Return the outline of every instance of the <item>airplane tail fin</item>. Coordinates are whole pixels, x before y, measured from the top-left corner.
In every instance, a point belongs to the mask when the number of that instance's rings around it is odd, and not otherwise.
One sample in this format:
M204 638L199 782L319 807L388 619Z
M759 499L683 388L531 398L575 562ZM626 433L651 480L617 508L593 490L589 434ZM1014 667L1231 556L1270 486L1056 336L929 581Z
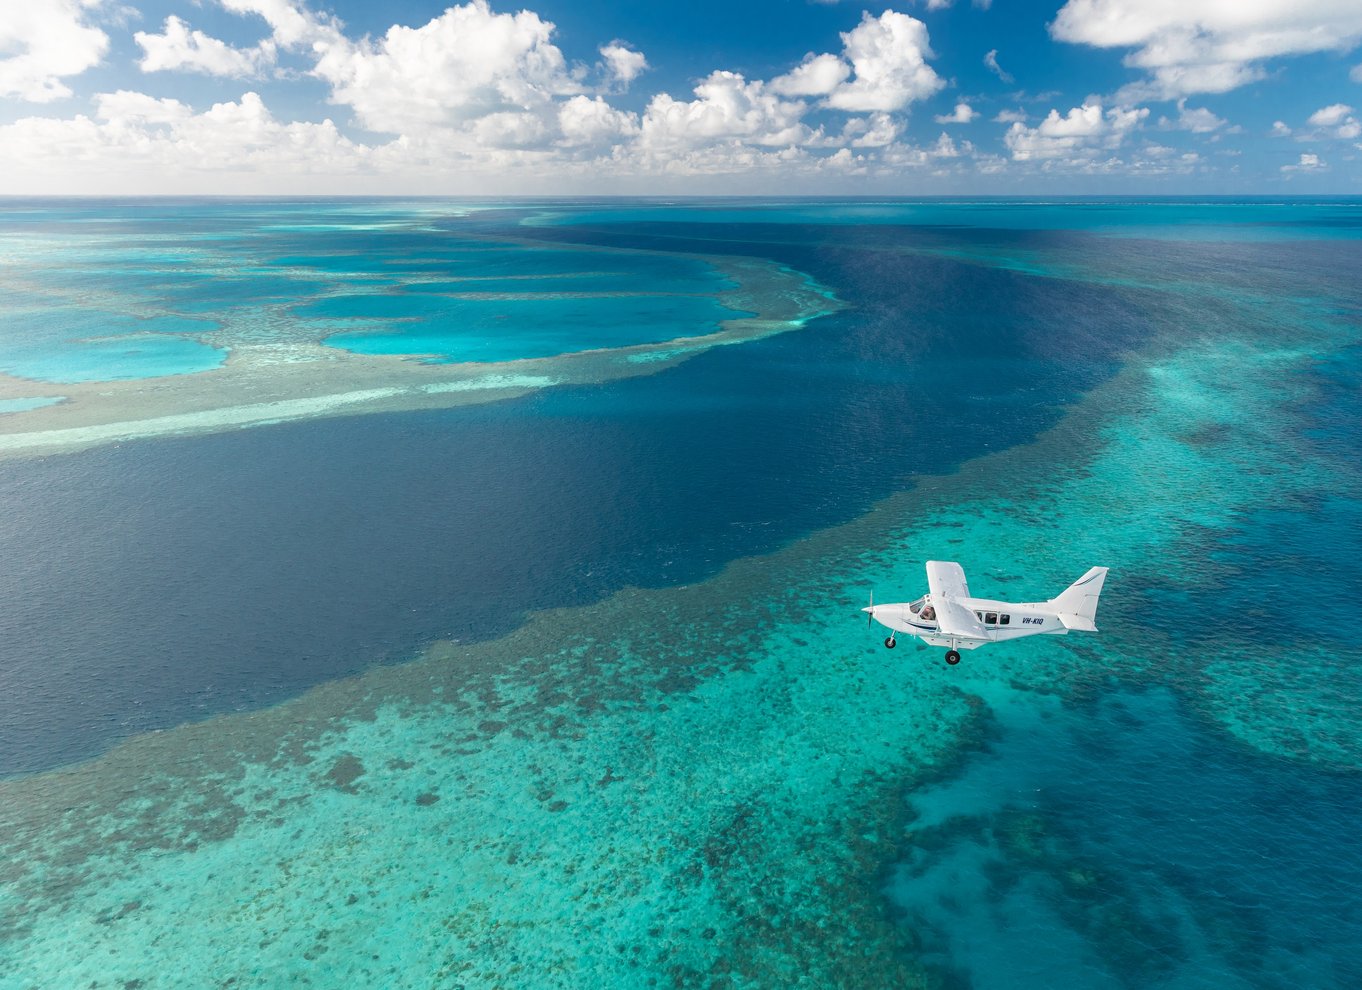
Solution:
M1085 575L1048 603L1055 609L1061 622L1068 630L1096 632L1095 618L1099 599L1108 570L1106 567L1093 567Z

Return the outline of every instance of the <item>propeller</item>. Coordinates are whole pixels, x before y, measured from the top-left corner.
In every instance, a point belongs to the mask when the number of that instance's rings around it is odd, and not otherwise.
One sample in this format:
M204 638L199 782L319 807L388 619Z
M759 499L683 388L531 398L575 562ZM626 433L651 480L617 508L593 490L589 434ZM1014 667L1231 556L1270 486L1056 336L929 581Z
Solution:
M868 629L873 628L873 610L874 606L873 591L873 587L870 593L869 609L867 611L867 625Z

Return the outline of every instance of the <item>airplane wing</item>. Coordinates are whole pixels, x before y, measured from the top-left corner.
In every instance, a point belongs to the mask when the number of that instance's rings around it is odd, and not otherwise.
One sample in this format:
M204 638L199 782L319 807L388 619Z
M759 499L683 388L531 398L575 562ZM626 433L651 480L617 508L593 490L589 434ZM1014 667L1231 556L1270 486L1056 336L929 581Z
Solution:
M941 632L950 635L979 639L987 639L987 631L973 611L958 603L955 599L970 597L963 569L956 562L927 561L926 568L932 602L936 610L936 619Z
M934 601L942 597L951 598L970 597L964 572L958 562L926 561L926 570L930 592Z
M949 598L939 598L934 594L931 601L936 610L936 618L940 631L947 635L964 637L974 639L987 639L987 630L978 620L974 612Z

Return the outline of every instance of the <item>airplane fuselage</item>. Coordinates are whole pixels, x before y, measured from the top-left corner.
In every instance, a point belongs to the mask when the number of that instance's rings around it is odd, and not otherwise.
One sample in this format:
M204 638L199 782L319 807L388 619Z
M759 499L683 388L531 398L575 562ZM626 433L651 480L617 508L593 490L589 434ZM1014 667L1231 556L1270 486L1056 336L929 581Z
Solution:
M943 634L935 618L931 594L910 603L890 603L874 605L870 613L875 621L894 631L917 637L930 645L969 650L991 642L999 642L1037 634L1065 634L1069 631L1058 619L1054 611L1046 609L1046 603L1014 603L978 598L957 598L957 603L974 612L984 629L977 637Z

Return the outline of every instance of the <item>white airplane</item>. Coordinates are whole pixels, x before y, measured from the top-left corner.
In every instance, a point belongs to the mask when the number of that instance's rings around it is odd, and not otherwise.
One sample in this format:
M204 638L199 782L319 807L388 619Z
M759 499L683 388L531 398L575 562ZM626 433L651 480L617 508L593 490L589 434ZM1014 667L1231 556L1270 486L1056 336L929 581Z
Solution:
M973 650L985 644L1037 634L1067 634L1070 630L1096 632L1095 615L1108 567L1094 567L1054 599L1044 602L1016 604L970 597L963 568L956 562L926 561L929 593L913 602L875 605L872 596L870 606L861 610L891 631L884 644L889 649L895 648L897 632L917 637L930 645L947 646L946 663L953 665L960 661L960 649Z

